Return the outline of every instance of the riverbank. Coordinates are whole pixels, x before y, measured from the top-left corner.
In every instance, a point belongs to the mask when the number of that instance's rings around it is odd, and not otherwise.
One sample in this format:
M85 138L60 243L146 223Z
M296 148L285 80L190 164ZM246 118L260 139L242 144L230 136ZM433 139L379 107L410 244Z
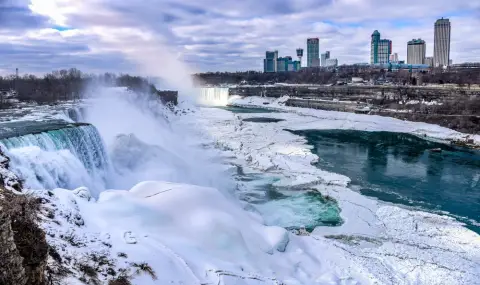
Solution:
M480 101L480 90L474 88L454 87L410 86L346 84L342 85L282 85L260 86L233 86L228 88L228 96L257 96L273 98L290 97L285 103L286 106L309 108L330 111L350 112L355 113L385 116L419 122L425 122L439 125L465 133L480 134L480 115L479 111Z
M347 112L327 111L323 110L286 106L286 102L291 98L287 96L279 98L260 97L252 96L247 97L235 96L231 96L229 100L229 105L236 106L263 108L277 110L298 115L306 118L305 124L298 126L294 126L296 130L304 129L346 129L370 131L385 131L407 133L449 144L454 141L464 141L469 140L469 143L464 145L473 148L480 148L480 135L470 134L463 133L437 125L421 122L414 122L376 115L372 115L358 114Z
M362 118L349 118L335 112L315 116L293 112L264 113L260 114L248 113L235 114L219 109L205 108L189 115L182 125L190 128L207 140L214 141L213 145L223 151L226 157L233 157L234 163L248 169L259 171L277 177L272 186L299 189L313 189L336 200L341 210L340 214L344 224L334 227L318 226L308 238L315 240L341 250L341 254L354 262L355 268L369 275L372 283L376 281L381 284L408 284L412 282L418 282L422 284L464 284L479 278L477 270L480 253L477 248L480 244L479 235L463 227L463 224L450 217L414 210L368 198L349 188L350 178L323 170L311 165L318 160L305 139L289 132L284 129L313 129L317 126L326 129L331 128L382 129L382 124ZM417 126L416 130L426 132L432 137L443 138L457 135L456 132L439 127L426 126ZM264 98L256 98L248 97L256 102L243 101L239 98L231 102L258 107L282 109L271 102L266 106ZM262 123L243 121L253 117L266 117L284 120L276 123ZM408 128L399 121L397 125L397 130ZM276 211L278 215L287 214L280 206ZM370 119L374 116L364 116Z

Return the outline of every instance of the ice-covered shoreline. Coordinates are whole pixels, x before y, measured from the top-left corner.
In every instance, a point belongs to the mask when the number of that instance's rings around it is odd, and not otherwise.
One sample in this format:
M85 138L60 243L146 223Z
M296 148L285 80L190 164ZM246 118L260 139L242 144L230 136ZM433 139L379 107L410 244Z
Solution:
M310 152L310 147L303 138L294 135L283 129L333 129L342 127L346 129L396 131L422 134L439 139L458 137L458 133L441 127L423 124L398 121L389 127L370 121L358 120L358 115L321 111L315 116L297 112L277 113L264 113L260 116L287 120L272 124L263 124L247 123L240 119L259 115L251 114L232 114L227 111L216 109L203 109L193 114L188 124L223 148L241 160L235 162L251 168L283 175L277 186L306 185L336 199L342 210L341 215L345 222L341 227L317 227L311 238L328 237L341 240L329 241L333 247L341 247L346 254L383 284L407 284L418 281L422 284L465 284L479 278L480 240L478 235L465 228L458 222L451 218L423 212L409 210L377 201L363 196L347 188L349 177L323 171L311 164L318 158ZM256 98L248 97L246 102L239 98L232 100L236 105L270 108L275 106L273 99L268 106L263 104L265 98ZM285 108L278 104L277 109ZM385 123L391 123L388 117ZM343 116L350 116L350 121Z
M231 96L228 102L233 106L253 107L280 110L284 112L297 114L311 119L310 121L306 120L301 122L301 124L290 126L294 130L319 129L345 129L369 131L385 131L407 133L443 142L447 142L454 139L462 139L466 137L473 139L475 144L480 146L480 135L465 134L447 128L432 124L427 123L406 121L388 117L331 111L285 106L285 102L290 98L287 96L276 98L252 96L245 97L235 96Z

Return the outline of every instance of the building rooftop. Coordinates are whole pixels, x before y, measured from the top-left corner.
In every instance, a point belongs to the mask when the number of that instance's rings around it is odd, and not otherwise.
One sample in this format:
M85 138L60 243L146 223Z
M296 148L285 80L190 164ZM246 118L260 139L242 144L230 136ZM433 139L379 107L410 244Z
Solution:
M419 44L425 44L425 41L419 38L420 39L413 39L407 43L410 45Z
M437 24L443 24L448 23L450 22L448 18L443 18L443 17L440 19L436 19L438 20L434 23Z

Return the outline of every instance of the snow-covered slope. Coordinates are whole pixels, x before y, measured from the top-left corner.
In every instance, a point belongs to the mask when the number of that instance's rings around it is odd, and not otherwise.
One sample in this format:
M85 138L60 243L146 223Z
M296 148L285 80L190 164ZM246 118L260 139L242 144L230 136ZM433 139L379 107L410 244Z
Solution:
M371 280L366 283L395 284L465 284L478 282L480 275L480 237L452 218L410 210L385 204L365 197L347 188L349 177L323 171L311 164L318 158L311 153L304 139L284 130L286 129L307 128L334 128L343 124L350 124L359 129L383 128L388 130L387 122L368 122L366 118L352 117L352 120L340 120L339 114L332 112L326 113L324 118L293 113L276 113L262 114L262 117L287 119L278 123L260 124L244 122L240 119L259 115L245 114L233 114L227 111L216 109L202 109L177 123L187 126L213 141L225 151L226 155L237 157L236 163L246 168L261 170L280 178L274 185L281 186L292 186L307 185L337 200L342 211L341 215L345 222L341 227L318 227L309 238L333 248L342 249L341 253L336 253L355 263L354 268ZM412 127L421 128L430 135L444 138L450 134L455 135L451 130L425 124L416 125L411 122ZM394 122L406 131L408 126L402 126L403 121ZM394 126L389 129L398 131L399 127ZM343 268L350 265L344 264L338 267Z
M131 268L133 263L147 263L155 272L156 280L146 274L135 276L132 284L348 284L369 283L369 277L363 274L362 268L347 258L341 249L332 246L322 238L317 239L293 235L282 228L263 226L258 218L227 199L217 189L180 184L152 181L140 183L128 191L115 190L102 192L97 202L91 198L87 189L81 188L73 191L58 189L54 191L54 202L58 216L45 224L50 242L62 255L66 266L71 270L79 271L78 263L102 268L106 276L99 275L99 280L108 280L114 276L108 276L109 268L119 271L123 268ZM95 263L92 253L109 260L104 268ZM81 270L77 275L82 276Z

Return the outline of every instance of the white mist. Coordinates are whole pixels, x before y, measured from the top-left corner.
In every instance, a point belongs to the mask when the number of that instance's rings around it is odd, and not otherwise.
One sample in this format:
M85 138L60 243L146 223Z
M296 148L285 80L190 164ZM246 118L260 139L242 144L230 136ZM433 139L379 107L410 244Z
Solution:
M117 173L113 186L122 189L129 189L137 183L148 180L157 180L186 183L204 186L210 186L225 190L232 187L229 176L225 174L224 169L221 164L213 162L209 153L200 147L200 141L195 141L195 137L178 127L173 126L167 117L175 118L174 114L160 103L158 99L145 94L136 94L123 88L99 88L87 111L86 116L87 121L95 126L105 142L108 153L114 169Z

